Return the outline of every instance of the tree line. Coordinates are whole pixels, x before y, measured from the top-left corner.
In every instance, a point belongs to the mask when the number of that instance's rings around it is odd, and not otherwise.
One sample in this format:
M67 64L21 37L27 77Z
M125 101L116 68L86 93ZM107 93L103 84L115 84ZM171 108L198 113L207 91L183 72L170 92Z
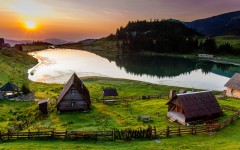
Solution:
M228 43L221 44L220 46L217 46L216 41L212 38L208 38L202 41L200 37L204 37L203 35L192 29L185 26L182 22L174 20L155 20L149 22L145 20L142 21L128 22L127 26L118 28L115 35L111 35L107 38L116 40L116 45L120 51L121 50L125 52L136 53L142 51L147 51L161 53L198 53L221 54L240 54L240 50L234 50L232 46Z

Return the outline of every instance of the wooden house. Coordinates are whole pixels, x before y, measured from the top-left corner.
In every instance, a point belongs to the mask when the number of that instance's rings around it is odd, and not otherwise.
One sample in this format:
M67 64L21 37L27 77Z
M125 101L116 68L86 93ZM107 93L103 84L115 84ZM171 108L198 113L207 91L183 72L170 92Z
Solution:
M226 88L227 86L226 95L230 97L240 98L240 73L235 73L232 77L225 85Z
M86 111L90 109L91 104L90 95L88 90L78 76L74 73L64 87L57 101L57 108L58 112L65 111Z
M44 100L42 100L38 102L39 107L39 111L40 111L44 114L48 114L48 99Z
M7 83L0 88L0 89L3 93L4 97L8 98L13 97L14 97L14 95L18 93L19 91L20 93L20 88L13 84L14 83L8 82Z
M104 102L106 103L109 102L115 102L116 100L117 95L118 97L118 93L116 89L117 88L107 88L103 89L103 94L102 92Z
M213 119L218 117L222 114L222 110L215 97L211 91L204 91L202 92L195 92L179 94L175 94L170 100L167 104L168 106L168 113L167 115L170 119L170 121L177 121L182 124L184 125L189 122L200 120L206 120Z

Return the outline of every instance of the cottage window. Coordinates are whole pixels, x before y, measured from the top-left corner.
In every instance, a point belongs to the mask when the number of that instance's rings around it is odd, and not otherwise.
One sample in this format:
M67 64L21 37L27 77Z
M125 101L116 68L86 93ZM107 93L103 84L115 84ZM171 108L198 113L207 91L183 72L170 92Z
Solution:
M75 95L75 89L71 89L71 94L74 95Z
M71 106L74 107L75 106L75 102L71 102Z

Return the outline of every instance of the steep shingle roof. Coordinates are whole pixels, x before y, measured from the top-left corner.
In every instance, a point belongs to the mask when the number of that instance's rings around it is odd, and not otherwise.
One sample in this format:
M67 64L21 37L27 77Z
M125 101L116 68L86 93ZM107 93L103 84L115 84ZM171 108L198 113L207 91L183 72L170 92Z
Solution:
M118 94L116 88L107 88L103 89L103 96L118 96Z
M215 115L222 114L222 112L221 108L212 92L210 91L206 91L202 92L196 92L190 93L176 94L178 95L167 103L169 106L171 102L173 104L182 107L183 110L187 120L190 120L196 118L206 117L210 117Z
M58 104L67 93L71 87L72 86L74 86L78 92L82 94L83 97L87 104L91 105L90 95L88 90L80 79L81 78L77 78L79 77L74 73L64 87L58 99L57 104L58 106Z
M225 87L227 87L231 88L235 90L240 90L240 73L235 73L232 77L225 85Z
M18 91L19 89L20 88L10 82L8 82L0 88L1 91Z

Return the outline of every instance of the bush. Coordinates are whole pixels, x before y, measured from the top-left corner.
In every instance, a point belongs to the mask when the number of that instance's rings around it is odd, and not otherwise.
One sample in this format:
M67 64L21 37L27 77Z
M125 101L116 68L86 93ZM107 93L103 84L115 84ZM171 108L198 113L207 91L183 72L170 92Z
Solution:
M23 82L22 88L21 88L24 95L26 95L32 92L30 90L28 84L24 83Z

